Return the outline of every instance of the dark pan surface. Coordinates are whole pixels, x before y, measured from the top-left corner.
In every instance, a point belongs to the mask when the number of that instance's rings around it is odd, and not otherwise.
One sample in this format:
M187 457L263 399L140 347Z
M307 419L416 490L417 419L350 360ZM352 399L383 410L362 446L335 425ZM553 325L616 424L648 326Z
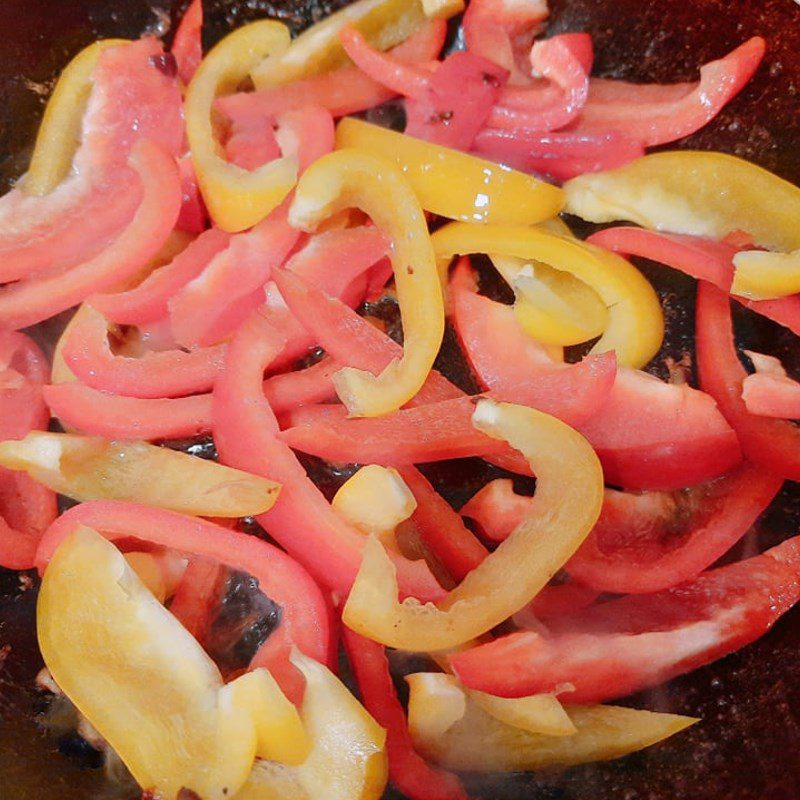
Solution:
M639 706L703 717L703 723L662 745L619 761L577 768L561 774L467 779L476 796L494 800L792 800L800 799L800 610L787 614L766 637L743 651L631 701ZM721 150L744 156L800 184L800 6L789 0L552 0L552 32L587 30L594 34L597 73L639 81L692 79L698 64L721 55L752 34L763 34L770 44L766 62L750 85L710 126L680 145ZM175 10L163 0L0 0L0 183L5 187L25 169L37 121L54 75L78 49L99 36L136 36L144 30L165 31ZM0 572L0 771L0 800L77 800L133 796L110 787L100 770L88 768L96 760L70 739L59 742L40 733L32 719L37 700L31 682L41 664L34 636L35 590L15 574ZM280 17L297 29L343 2L224 0L207 4L210 43L232 25L267 14ZM669 335L652 371L663 372L663 357L692 354L693 282L654 265L643 265L666 304ZM746 556L799 531L800 491L789 483L776 503L736 551ZM739 311L737 332L751 347L783 356L796 375L800 364L796 341L777 327ZM469 477L462 464L437 468L432 475L449 497L462 496Z

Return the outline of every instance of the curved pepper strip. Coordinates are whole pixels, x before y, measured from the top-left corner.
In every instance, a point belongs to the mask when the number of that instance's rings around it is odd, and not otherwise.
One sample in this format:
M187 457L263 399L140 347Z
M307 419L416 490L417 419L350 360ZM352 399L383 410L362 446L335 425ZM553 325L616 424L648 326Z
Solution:
M174 160L158 146L147 140L141 140L133 149L130 162L142 182L144 192L140 206L131 222L118 238L91 260L72 268L66 273L49 278L22 281L0 290L0 325L14 329L30 326L77 304L93 293L114 287L134 275L160 248L173 228L179 212L180 192L177 171Z
M662 341L664 329L663 315L657 295L645 278L628 262L605 251L574 239L559 236L540 229L468 225L464 223L452 223L436 231L432 238L437 257L443 263L453 256L486 253L513 256L528 260L541 261L550 266L569 272L595 290L609 309L609 325L590 353L599 353L614 350L620 365L642 367L657 353Z
M397 602L396 573L382 546L373 538L365 550L363 562L344 609L343 622L352 629L386 645L414 651L434 651L453 648L483 634L525 606L580 545L601 512L603 478L599 462L587 442L559 420L528 408L484 400L478 402L472 422L491 436L505 439L524 454L537 476L537 507L522 525L437 605L422 605L415 599Z
M390 163L355 150L341 150L322 158L308 169L299 183L289 214L290 223L305 230L313 229L325 219L341 210L355 206L367 213L376 225L392 242L390 253L404 332L403 356L385 367L377 377L368 372L346 367L334 377L337 392L353 416L377 416L399 408L419 391L431 369L444 334L444 307L436 265L424 216L416 198L400 172Z
M733 259L735 270L732 288L732 292L754 300L775 299L797 294L800 290L800 248L788 253L780 253L757 251L745 251L737 253Z
M224 463L252 470L255 474L270 475L282 484L280 499L269 513L258 518L265 529L316 576L323 585L344 594L349 590L360 564L365 542L364 536L337 514L309 478L291 450L275 437L279 427L262 389L262 371L281 349L282 343L262 317L257 312L241 328L231 343L225 370L214 385L213 400L214 439ZM396 562L400 570L402 593L434 600L445 594L423 562L412 562L398 556Z
M82 526L68 536L54 554L44 576L37 606L37 631L45 661L58 684L125 763L141 786L166 798L178 798L191 786L209 800L221 800L245 783L256 754L275 757L288 751L286 738L307 745L299 715L267 671L247 674L224 686L219 670L200 646L139 579L118 550L95 531Z
M254 225L280 204L295 184L297 171L296 159L291 158L276 159L250 172L227 162L219 155L211 118L212 107L216 96L236 89L252 68L266 56L276 56L289 46L290 36L287 28L281 22L262 20L239 28L224 39L202 60L187 90L185 104L186 130L199 187L210 214L217 226L228 232L241 231Z
M291 648L295 646L308 656L324 663L332 664L330 608L318 587L302 566L284 552L259 538L224 528L208 521L157 508L118 501L92 501L71 508L54 521L42 538L36 554L36 565L41 575L60 543L80 526L88 526L98 531L111 541L136 539L212 560L249 574L258 579L261 590L282 608L281 621L257 653L260 665L268 667L289 697L295 701L302 696L302 679L289 662Z
M386 746L389 765L389 777L393 785L410 800L467 800L468 796L456 776L432 767L416 752L412 743L405 712L397 696L389 670L389 664L383 647L343 627L343 642L359 688L359 693L366 708L387 732Z
M462 0L360 0L330 15L301 33L283 53L265 60L252 69L251 77L258 90L316 76L346 65L349 61L339 38L340 31L347 26L354 26L377 50L386 50L406 40L430 18L447 19L463 9Z
M800 480L800 430L789 421L760 417L749 413L742 398L742 386L747 374L739 359L735 343L728 295L709 283L699 282L696 310L697 363L701 387L715 399L721 411L736 433L746 458L772 472L790 480Z
M178 76L185 85L189 84L202 59L202 43L201 38L203 22L203 11L202 0L192 0L185 12L175 33L171 51L177 63Z
M185 570L169 602L169 610L201 645L204 645L212 622L212 613L221 598L222 580L227 570L217 562L196 556L190 558Z
M93 388L131 397L156 398L181 396L209 390L223 367L227 345L217 345L188 352L181 350L151 351L141 357L133 358L112 353L108 339L108 324L104 317L89 306L82 308L79 324L71 327L63 344L62 355L67 365L81 381Z
M523 173L459 151L429 143L352 118L345 118L337 126L336 142L338 148L358 148L374 155L393 160L402 170L414 189L424 209L450 219L508 225L528 225L540 222L556 215L563 208L564 198L560 189Z
M74 57L60 75L46 108L39 130L28 170L20 185L26 194L44 195L49 193L69 174L83 123L83 116L92 86L91 77L100 55L107 48L127 44L129 40L119 39L109 39L95 42L84 49Z
M800 419L800 382L789 377L779 359L751 351L744 351L757 371L747 376L743 381L742 398L748 411L759 416L787 419Z
M452 769L483 772L510 772L543 770L617 758L652 745L678 733L698 721L689 717L614 706L565 706L566 711L576 730L571 736L556 736L529 732L496 719L480 707L470 694L457 685L453 677L437 673L418 673L406 677L410 687L409 718L412 740L417 748L433 761Z
M552 636L530 631L514 633L449 657L455 673L466 687L510 697L552 691L566 682L574 686L568 701L591 703L626 696L721 658L762 636L800 598L800 583L797 579L800 556L800 537L794 537L756 557L702 573L693 580L656 593L618 598L582 610L573 615L555 617L547 620Z

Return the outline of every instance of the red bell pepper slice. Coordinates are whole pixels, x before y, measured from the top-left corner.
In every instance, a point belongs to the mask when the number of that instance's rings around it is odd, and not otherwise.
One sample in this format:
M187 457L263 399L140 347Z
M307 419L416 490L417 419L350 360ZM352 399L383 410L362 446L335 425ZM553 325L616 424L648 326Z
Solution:
M494 399L527 405L555 416L573 427L595 415L608 398L614 384L617 372L616 360L613 352L588 357L578 364L568 365L554 361L540 344L526 334L519 324L512 308L478 295L467 259L462 259L453 273L450 284L454 324L463 348L475 372Z
M321 403L335 398L335 392L331 379L333 374L341 368L341 364L326 356L320 361L304 369L273 375L266 379L264 386L265 395L274 413L280 415L301 405Z
M552 692L569 682L576 688L563 699L578 703L597 703L655 685L729 654L763 635L800 597L800 537L792 538L754 558L703 573L690 582L654 594L629 596L596 605L574 615L554 617L549 623L553 636L529 631L516 633L450 656L450 663L465 686L503 696L522 696L542 692Z
M363 637L343 625L343 642L357 682L362 702L367 710L387 734L386 746L389 764L389 776L392 784L410 800L467 800L467 795L457 777L453 774L430 766L415 750L412 743L405 712L399 700L390 674L388 661L383 646Z
M45 357L33 341L23 334L3 330L0 334L0 439L22 439L30 430L47 428L50 416L42 397L42 387L49 378L49 366ZM40 536L56 516L56 498L54 493L25 474L0 468L0 566L12 569L30 569Z
M294 700L302 695L303 679L289 661L291 649L295 645L305 654L321 662L330 664L333 657L330 647L330 607L317 585L301 565L284 552L257 537L225 528L208 521L152 507L116 501L92 501L73 507L60 516L44 534L36 554L36 565L42 573L59 543L80 525L95 529L111 541L137 539L215 561L245 572L258 579L262 591L282 607L281 623L266 641L254 658L260 666L268 666L284 691Z
M191 558L172 598L169 603L169 610L202 645L210 629L212 611L219 600L220 587L223 571L222 565L216 561L196 556Z
M697 484L728 471L742 459L736 436L709 396L685 385L668 384L637 370L619 368L610 390L601 391L607 384L599 376L595 385L585 373L582 390L564 391L563 396L550 412L565 420L564 411L570 401L581 413L592 409L592 416L573 422L594 447L602 463L607 482L631 489L674 489ZM463 272L459 266L452 283L453 304L456 327L465 351L476 373L495 398L535 405L535 395L542 391L541 375L559 377L576 369L553 363L539 345L524 334L509 307L496 303L469 290L461 280ZM642 417L641 408L648 408L648 416Z
M779 359L750 351L745 351L757 371L747 376L743 381L742 398L749 413L761 416L786 419L800 419L800 383L788 376Z
M513 83L529 83L531 73L528 58L534 36L541 30L548 15L548 9L546 0L521 3L510 0L474 0L468 5L463 18L463 27L465 42L468 50L503 67L511 73Z
M590 606L600 595L598 591L575 582L569 581L561 584L551 584L543 588L526 609L514 616L514 620L521 624L521 613L530 613L535 620L547 620L559 616L576 613Z
M591 37L585 33L560 34L533 44L531 51L531 61L534 71L550 82L546 87L508 87L503 91L499 101L488 117L488 127L511 131L549 131L564 127L573 121L581 112L589 94L589 79L593 58Z
M0 290L0 322L5 327L17 329L34 324L78 304L92 294L111 288L134 275L160 248L173 228L180 209L180 186L174 159L157 145L147 140L142 140L135 146L131 155L131 166L136 170L144 190L141 203L132 221L114 242L90 260L54 277L22 281Z
M178 219L176 223L176 228L190 233L199 234L205 230L208 224L208 214L198 185L191 154L187 152L178 161L178 165L181 184L182 203Z
M715 399L725 417L736 432L746 458L777 475L793 480L800 480L800 430L789 421L757 416L749 413L742 398L742 385L747 374L739 359L733 336L733 328L728 295L706 282L699 282L696 309L696 341L698 372L701 386Z
M202 0L193 0L185 12L176 31L171 50L172 55L176 58L178 76L185 85L189 84L202 58L202 44L201 37L203 21L203 13Z
M211 430L211 398L209 394L178 398L145 399L122 396L100 391L76 382L70 382L44 387L44 397L52 413L64 423L88 435L100 436L110 439L135 439L150 440L173 439L193 437Z
M225 144L225 154L227 161L243 169L253 170L281 156L281 151L276 137L272 118L266 116L262 118L249 116L241 121L232 115L230 135Z
M629 494L610 490L606 492L602 513L592 532L565 567L569 574L580 583L601 591L617 593L645 593L659 591L689 580L711 565L734 545L753 525L781 488L783 480L758 467L746 465L727 476L673 496L663 493Z
M327 109L335 118L366 110L382 104L395 96L394 92L374 80L357 67L342 67L331 71L273 88L234 94L218 98L215 107L231 118L235 118L243 122L247 117L272 118L283 112L307 105L316 105ZM404 42L389 51L392 58L402 64L426 63L437 58L445 42L447 27L445 20L430 20Z
M342 593L348 592L359 568L366 538L337 514L312 482L290 449L275 437L279 426L263 393L261 376L265 367L280 350L283 343L258 312L244 324L231 342L225 369L215 384L213 394L214 438L223 463L270 477L283 485L279 499L270 511L258 518L265 530L301 562L323 585ZM413 562L396 555L395 561L402 593L428 600L440 599L444 592L423 562Z
M668 234L634 227L622 226L605 229L592 235L586 240L624 255L640 256L669 266L699 280L708 281L726 292L730 291L734 270L732 258L741 248L731 241L718 242L688 235ZM747 308L783 325L796 334L800 335L800 296L791 296L770 300L752 300L734 295L734 299ZM742 241L741 246L747 248L749 243Z
M298 240L300 233L288 224L285 207L281 206L250 230L233 236L227 248L213 257L199 275L184 285L168 302L171 326L176 342L187 348L206 347L227 338L252 311L264 302L264 293L252 298L269 278L273 269L282 263Z
M486 128L477 135L473 144L473 151L482 156L524 171L548 176L558 181L564 181L584 173L614 169L644 155L645 151L641 144L627 138L624 133L614 131L598 133L584 133L569 131L542 132L534 130L503 130Z
M231 236L215 227L203 232L168 264L155 270L136 287L124 292L95 295L89 299L90 304L111 321L118 324L139 325L156 321L168 315L168 300L179 292L182 287L198 276L213 258L228 247Z
M529 512L533 501L533 497L515 494L511 479L496 479L482 487L460 510L460 514L473 520L477 525L481 534L490 541L499 542L506 540Z
M661 98L656 87L643 87L637 84L617 83L612 88L610 82L603 82L601 91L593 94L592 87L575 130L585 132L620 130L629 138L649 147L674 141L697 131L714 118L727 103L740 92L758 68L764 55L766 44L763 38L756 35L722 58L708 63L700 68L700 81L689 86L681 96L677 97L674 87L664 87Z
M143 357L133 358L112 353L108 339L108 323L99 313L86 314L67 334L62 353L67 365L82 382L93 388L130 397L147 398L176 397L209 390L223 367L226 345L218 345L188 352L178 349L148 352Z

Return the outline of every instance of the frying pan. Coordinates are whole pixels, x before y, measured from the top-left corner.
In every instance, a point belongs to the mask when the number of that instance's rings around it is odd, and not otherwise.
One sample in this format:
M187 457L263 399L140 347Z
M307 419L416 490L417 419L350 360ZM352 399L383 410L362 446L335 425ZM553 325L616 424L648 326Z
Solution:
M742 651L629 701L637 706L701 717L703 722L663 744L621 760L538 775L466 776L467 786L475 797L519 800L798 800L800 793L800 608L785 615L768 635ZM596 74L638 81L693 80L697 65L720 56L754 33L766 37L769 47L766 60L751 83L709 126L677 146L721 150L750 159L800 184L800 6L792 0L551 0L551 32L589 31L596 45ZM0 0L0 185L4 190L26 167L36 126L53 78L73 54L97 37L135 37L144 31L167 32L181 8L165 0ZM34 720L39 701L32 681L41 664L34 633L35 580L0 570L0 791L0 800L93 800L137 797L135 789L107 782L94 754L73 737L57 739L41 733ZM237 24L266 15L281 18L296 31L344 4L344 0L278 0L213 0L207 3L206 46ZM694 282L664 268L638 261L659 292L666 310L668 336L650 371L664 376L663 358L693 355ZM799 532L800 488L788 483L777 500L729 558L749 555ZM800 350L791 334L740 309L735 312L737 335L753 349L778 354L795 376L800 375ZM444 464L429 474L448 498L459 498L477 480L460 464ZM52 338L46 327L35 332L40 340Z

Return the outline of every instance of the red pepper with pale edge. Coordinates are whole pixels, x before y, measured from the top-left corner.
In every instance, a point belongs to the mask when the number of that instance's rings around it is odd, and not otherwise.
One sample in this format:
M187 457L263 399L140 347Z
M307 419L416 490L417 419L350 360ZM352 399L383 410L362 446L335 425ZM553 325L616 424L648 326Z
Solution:
M625 255L640 256L669 266L699 280L708 281L726 292L730 291L734 270L732 258L741 248L730 242L718 242L688 235L670 234L627 226L606 228L590 236L587 241ZM796 295L769 300L752 300L734 295L734 299L745 307L786 327L794 333L800 335L800 296Z
M23 334L10 331L0 331L0 439L20 439L33 429L47 429L49 414L42 398L42 387L49 378L49 366L45 357L33 341ZM54 493L24 473L0 469L0 566L12 569L28 569L32 567L35 552L40 536L57 515L56 498Z
M742 459L735 434L709 396L690 387L668 384L638 370L619 368L610 391L597 397L587 386L587 396L574 398L572 402L594 404L594 413L576 426L594 447L602 463L607 482L632 489L674 489L694 485L726 472ZM544 351L523 333L510 308L478 295L469 289L459 267L451 282L455 325L464 349L476 373L493 397L533 405L533 397L541 390L538 375L576 368L546 362Z
M179 349L150 352L137 359L112 353L108 339L108 322L99 314L87 314L67 332L62 354L68 366L79 379L93 388L131 397L148 398L176 397L209 390L224 364L226 345L216 345L187 352Z
M155 270L134 288L123 292L93 295L88 302L111 321L118 324L139 325L159 320L168 314L168 301L188 283L199 275L213 258L228 247L231 236L215 227L203 232L169 263Z
M367 710L387 732L386 746L389 763L389 776L392 784L410 800L467 800L467 796L456 775L430 766L414 749L409 732L406 714L397 696L389 670L389 664L383 647L343 626L342 630L345 649L357 682L362 702Z
M143 187L141 204L132 220L118 238L91 259L72 268L63 274L48 278L24 280L0 290L0 324L10 329L26 327L48 318L81 302L94 293L112 288L136 274L158 251L173 228L180 209L180 190L178 174L174 159L157 145L147 140L141 140L134 148L131 155L131 165L138 175Z
M739 359L734 339L729 296L711 284L701 280L698 288L696 310L696 343L698 374L702 388L714 398L723 414L736 432L746 458L775 474L791 480L800 480L800 430L789 421L760 417L749 413L742 398L742 384L747 374Z
M60 516L46 531L36 553L36 566L42 573L61 541L81 525L95 529L111 541L136 539L216 561L257 578L262 591L282 607L281 621L254 657L259 666L268 666L286 694L296 702L302 695L303 679L289 661L291 649L295 645L305 654L323 663L331 664L333 657L330 646L331 609L316 584L304 569L286 553L256 537L221 527L205 520L143 505L116 501L92 501L73 507Z
M217 561L195 556L191 558L172 598L169 603L169 610L202 645L210 629L212 611L219 600L220 584L223 572L223 566Z
M576 690L560 695L565 702L596 703L623 696L663 682L729 654L762 636L800 598L800 537L792 538L754 558L699 574L693 581L653 594L629 596L594 605L573 615L555 617L547 622L553 634L545 635L529 631L515 633L450 656L450 663L464 686L503 696L519 696L552 691L569 682Z
M243 121L249 118L268 118L289 110L311 104L327 108L335 118L366 110L382 104L396 96L394 92L374 80L356 66L340 68L283 85L251 92L244 92L217 98L215 107L228 116ZM430 20L402 43L389 51L391 57L401 64L424 64L437 58L444 44L447 28L445 20Z
M176 31L171 51L176 60L178 74L182 82L186 85L190 82L202 58L202 44L201 37L203 21L203 13L202 0L193 0L185 12Z
M460 514L473 520L477 525L481 534L492 542L501 542L508 538L529 512L534 498L514 493L511 479L496 479L485 485L474 495L467 502L460 510Z
M715 117L728 102L740 92L753 75L763 59L766 44L763 38L756 35L724 57L701 66L699 83L680 86L684 91L679 97L673 86L657 87L617 82L603 81L600 91L593 91L590 84L588 100L574 129L581 132L621 131L629 138L649 147L674 141L697 131Z
M276 438L277 422L262 389L262 372L284 345L265 320L257 312L242 327L231 342L224 372L215 384L213 394L214 439L223 463L274 478L283 485L279 499L270 511L257 518L266 531L303 564L324 585L335 591L346 593L352 584L361 562L361 552L367 539L337 514L312 482L290 449ZM423 562L413 562L396 555L395 561L402 594L435 601L445 594Z
M182 199L181 208L176 225L176 229L200 235L206 228L208 223L208 214L198 186L191 154L185 154L178 161L178 166L181 184L181 191Z
M752 351L745 351L757 371L747 376L743 382L742 398L748 411L754 415L785 419L800 419L800 382L789 377L779 359Z

